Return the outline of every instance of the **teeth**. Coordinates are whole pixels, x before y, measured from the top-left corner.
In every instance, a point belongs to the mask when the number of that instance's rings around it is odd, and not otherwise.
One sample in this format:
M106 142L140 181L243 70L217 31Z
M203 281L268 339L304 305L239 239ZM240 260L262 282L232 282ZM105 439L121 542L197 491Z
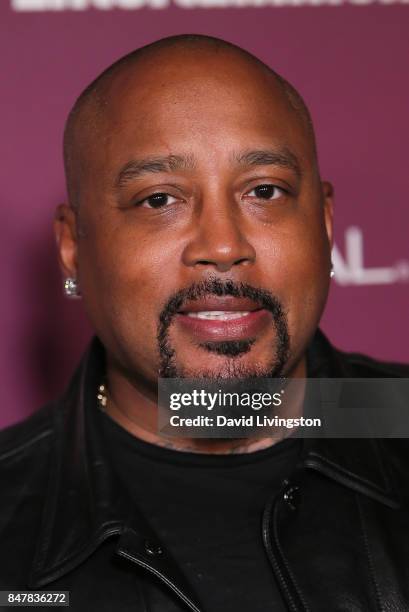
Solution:
M232 320L240 318L249 314L249 311L236 312L216 311L202 311L198 312L190 312L186 313L189 317L202 319L217 320L225 321L226 320Z

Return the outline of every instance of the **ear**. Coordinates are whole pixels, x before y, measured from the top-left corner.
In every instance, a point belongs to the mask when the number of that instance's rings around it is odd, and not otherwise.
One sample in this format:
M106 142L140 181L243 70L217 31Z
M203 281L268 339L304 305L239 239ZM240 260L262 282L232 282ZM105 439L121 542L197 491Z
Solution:
M322 191L323 199L324 215L324 219L326 230L327 235L330 246L332 250L334 238L333 233L333 212L334 190L332 184L326 181L321 182Z
M60 204L56 209L54 221L54 230L59 256L60 264L64 277L78 278L77 249L76 214L72 207L66 204Z

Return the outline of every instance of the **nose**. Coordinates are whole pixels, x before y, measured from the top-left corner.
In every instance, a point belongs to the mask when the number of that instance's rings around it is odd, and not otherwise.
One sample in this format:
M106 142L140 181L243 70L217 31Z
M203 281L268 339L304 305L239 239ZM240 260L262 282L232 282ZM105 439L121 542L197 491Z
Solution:
M191 221L195 224L193 235L184 249L182 259L185 265L191 267L211 267L220 272L227 272L233 267L239 265L248 265L254 263L256 258L256 252L254 247L246 237L244 227L244 221L240 216L240 211L230 206L218 207L218 210L210 210L203 206L200 216Z

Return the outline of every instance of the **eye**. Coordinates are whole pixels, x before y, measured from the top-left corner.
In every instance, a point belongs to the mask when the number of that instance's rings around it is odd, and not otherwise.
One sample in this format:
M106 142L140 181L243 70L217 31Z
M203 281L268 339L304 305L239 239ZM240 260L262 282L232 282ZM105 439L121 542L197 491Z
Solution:
M155 193L143 199L136 203L136 205L141 206L148 208L153 208L157 209L173 203L176 201L176 198L164 192L158 192L160 193Z
M246 194L247 196L254 197L258 199L267 200L272 200L277 199L286 194L285 190L272 184L262 184L254 188Z

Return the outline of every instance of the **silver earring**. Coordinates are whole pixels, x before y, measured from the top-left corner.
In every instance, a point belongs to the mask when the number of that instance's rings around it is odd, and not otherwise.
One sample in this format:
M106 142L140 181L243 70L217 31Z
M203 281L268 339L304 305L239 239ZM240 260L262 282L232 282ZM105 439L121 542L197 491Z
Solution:
M332 260L331 262L331 267L330 274L330 278L333 278L335 275L334 266Z
M76 279L74 278L69 277L65 279L64 284L64 290L66 297L72 298L76 298L80 297L80 295L78 283Z

